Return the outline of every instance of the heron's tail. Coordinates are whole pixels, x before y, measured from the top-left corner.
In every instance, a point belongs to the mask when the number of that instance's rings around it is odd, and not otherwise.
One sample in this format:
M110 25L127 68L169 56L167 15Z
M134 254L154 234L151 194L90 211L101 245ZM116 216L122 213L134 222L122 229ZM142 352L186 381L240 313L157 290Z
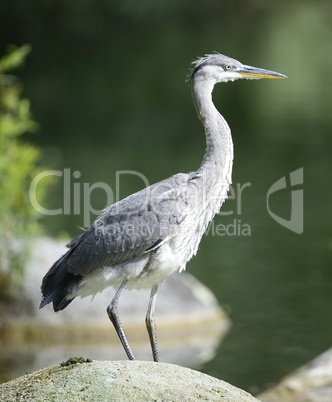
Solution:
M75 298L75 293L78 287L81 276L68 272L68 252L57 261L54 264L47 273L43 279L41 288L42 294L42 299L39 308L42 308L46 305L53 302L53 308L55 312L62 310Z

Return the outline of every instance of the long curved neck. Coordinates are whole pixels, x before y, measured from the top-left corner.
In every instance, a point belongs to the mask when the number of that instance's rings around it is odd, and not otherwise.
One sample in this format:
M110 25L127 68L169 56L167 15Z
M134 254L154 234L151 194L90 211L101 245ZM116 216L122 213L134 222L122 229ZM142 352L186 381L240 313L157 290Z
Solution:
M205 129L206 139L206 150L201 167L199 168L198 173L202 174L210 185L224 184L227 188L231 183L231 178L233 159L233 144L230 129L227 123L215 107L212 100L212 93L215 81L206 79L204 76L196 75L192 78L192 92L195 106L199 117Z

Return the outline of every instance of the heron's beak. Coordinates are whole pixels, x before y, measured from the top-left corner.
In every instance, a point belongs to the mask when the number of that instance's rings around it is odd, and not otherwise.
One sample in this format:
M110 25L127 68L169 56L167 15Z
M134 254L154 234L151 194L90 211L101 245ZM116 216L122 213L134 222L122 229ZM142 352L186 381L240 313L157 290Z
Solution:
M250 79L276 79L287 78L287 76L280 73L268 70L250 66L246 65L242 65L244 66L238 68L236 72L238 72L243 78Z

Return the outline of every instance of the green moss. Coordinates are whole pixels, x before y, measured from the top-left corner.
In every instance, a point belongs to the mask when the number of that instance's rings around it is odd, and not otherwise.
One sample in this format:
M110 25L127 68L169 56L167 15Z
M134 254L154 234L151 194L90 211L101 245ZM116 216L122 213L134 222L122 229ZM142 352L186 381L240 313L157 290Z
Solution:
M38 223L39 216L31 204L29 194L30 185L33 178L44 169L38 166L40 151L36 148L24 142L21 137L24 133L37 131L38 124L32 119L29 100L21 98L22 92L22 86L15 76L11 74L12 70L23 65L26 57L30 51L30 45L25 45L19 48L13 47L0 60L0 194L1 198L0 207L0 291L9 290L11 286L19 284L27 254L26 240L40 232L40 227ZM46 179L39 184L37 198L42 201L50 181Z

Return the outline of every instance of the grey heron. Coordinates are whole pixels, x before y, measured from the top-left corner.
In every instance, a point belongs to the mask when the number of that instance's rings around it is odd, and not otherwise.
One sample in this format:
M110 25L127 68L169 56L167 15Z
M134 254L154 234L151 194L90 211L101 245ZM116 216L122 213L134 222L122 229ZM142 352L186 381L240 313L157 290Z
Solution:
M128 288L150 288L151 292L147 310L146 321L154 362L159 360L155 319L154 314L158 285L168 276L175 272L184 270L187 262L196 254L200 241L209 223L220 208L226 198L231 181L233 158L233 145L230 129L226 121L213 104L212 93L215 84L239 79L286 78L283 74L242 64L234 59L217 53L204 56L194 63L190 77L193 99L198 116L204 126L206 138L206 149L202 163L198 170L188 173L179 173L143 189L108 207L87 230L68 243L69 250L49 269L42 281L42 298L40 309L51 302L55 312L62 310L78 296L83 297L96 294L108 287L117 287L116 293L107 308L108 315L130 360L135 359L119 318L117 307L121 294Z

